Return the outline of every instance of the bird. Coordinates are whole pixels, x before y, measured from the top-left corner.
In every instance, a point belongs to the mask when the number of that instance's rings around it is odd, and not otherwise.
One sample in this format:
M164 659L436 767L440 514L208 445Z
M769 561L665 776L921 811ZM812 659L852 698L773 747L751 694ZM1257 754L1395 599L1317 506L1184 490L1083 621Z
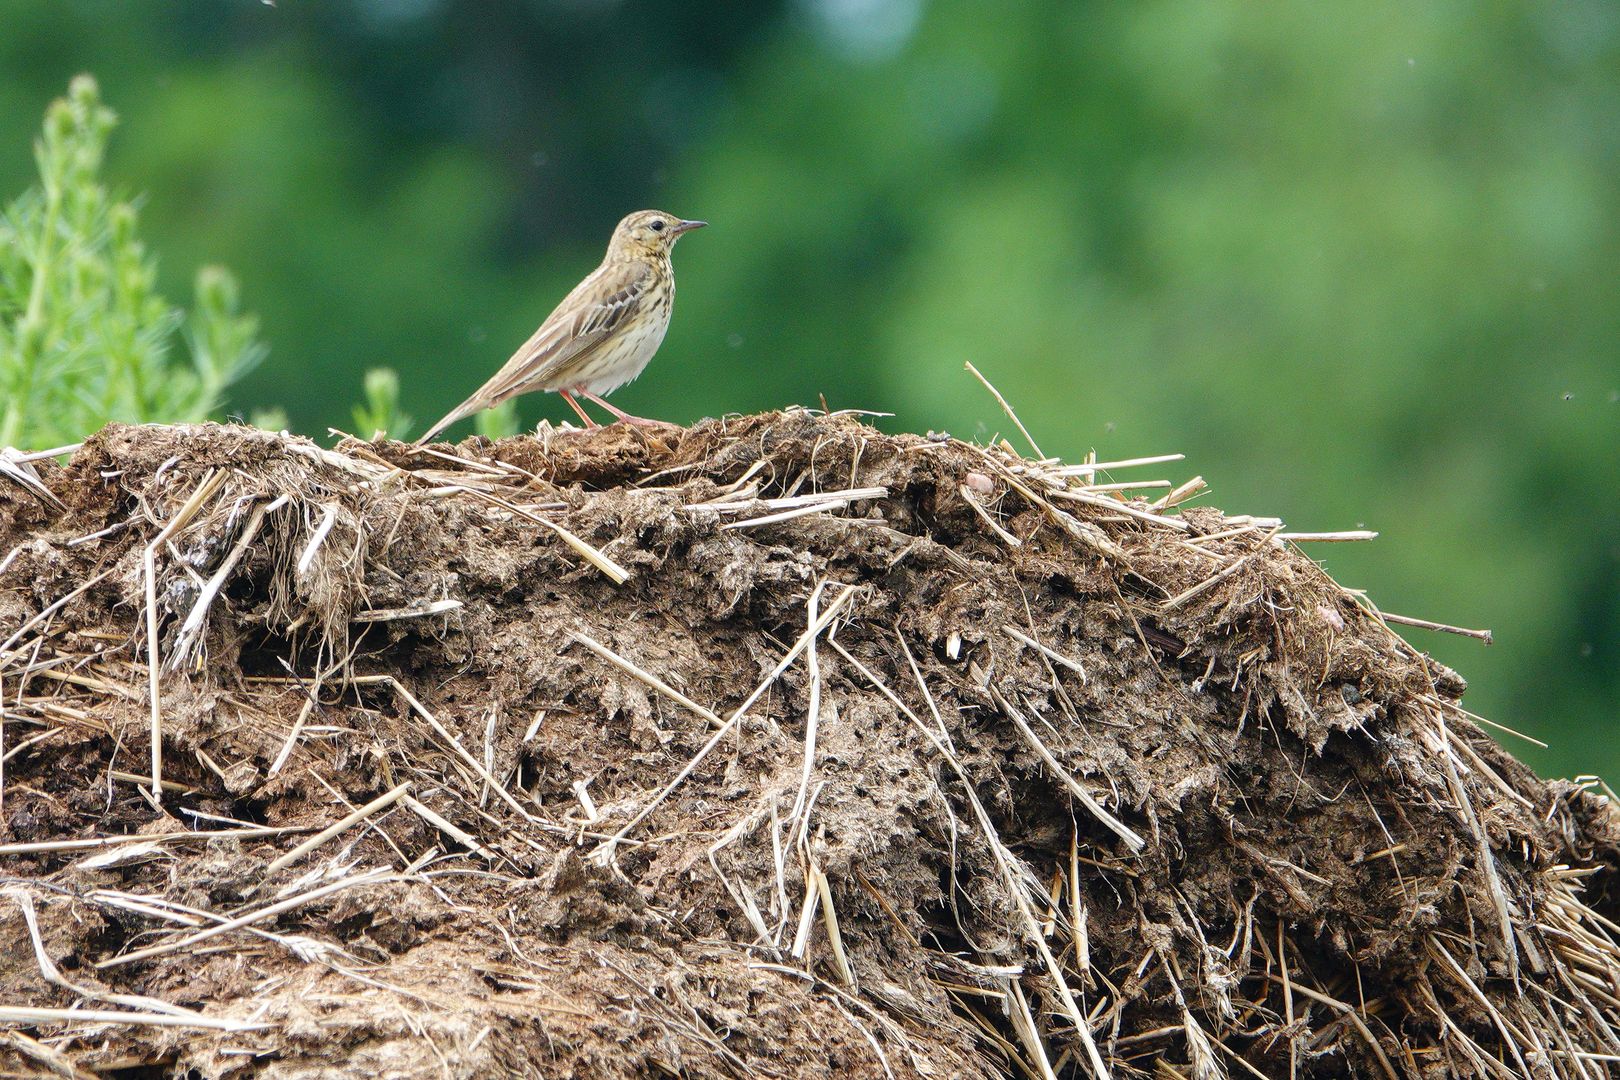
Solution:
M660 346L670 322L675 291L671 252L681 235L708 224L656 210L642 210L627 215L616 226L603 261L562 300L535 332L492 378L415 441L420 447L454 422L522 394L543 390L558 392L590 429L600 426L579 405L576 395L588 398L628 425L657 426L660 422L630 415L607 402L603 396L639 377Z

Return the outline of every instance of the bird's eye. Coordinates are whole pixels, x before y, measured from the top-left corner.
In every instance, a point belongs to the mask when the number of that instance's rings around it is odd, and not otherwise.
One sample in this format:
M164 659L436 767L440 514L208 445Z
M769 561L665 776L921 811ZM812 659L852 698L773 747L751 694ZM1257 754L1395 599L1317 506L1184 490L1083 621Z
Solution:
M655 231L660 232L664 230L665 226L665 222L660 219L656 219L650 223L650 227Z

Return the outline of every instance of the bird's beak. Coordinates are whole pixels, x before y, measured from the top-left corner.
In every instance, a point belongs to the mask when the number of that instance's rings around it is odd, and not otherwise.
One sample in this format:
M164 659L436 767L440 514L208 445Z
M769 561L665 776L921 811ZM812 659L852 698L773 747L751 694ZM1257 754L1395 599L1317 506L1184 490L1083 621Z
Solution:
M704 221L694 220L682 220L673 225L672 235L677 236L699 228L706 227L708 223Z

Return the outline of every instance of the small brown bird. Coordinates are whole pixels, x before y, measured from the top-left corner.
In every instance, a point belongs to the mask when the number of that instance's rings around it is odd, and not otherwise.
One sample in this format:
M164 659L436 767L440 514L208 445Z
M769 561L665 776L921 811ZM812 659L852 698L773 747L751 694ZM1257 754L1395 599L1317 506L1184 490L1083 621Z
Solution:
M654 425L659 422L630 416L601 397L638 377L663 341L671 317L675 288L670 252L680 236L707 223L682 219L658 210L643 210L628 215L617 225L602 264L569 293L534 334L488 382L415 441L421 446L455 421L519 395L541 390L558 392L590 428L598 426L583 410L573 395L585 396L628 424Z

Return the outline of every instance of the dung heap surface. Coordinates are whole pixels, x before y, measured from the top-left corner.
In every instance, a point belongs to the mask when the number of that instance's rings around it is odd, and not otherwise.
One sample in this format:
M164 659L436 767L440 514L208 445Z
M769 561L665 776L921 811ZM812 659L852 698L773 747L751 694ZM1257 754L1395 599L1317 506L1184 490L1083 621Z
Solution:
M1323 1077L1604 1076L1620 1054L1616 815L1589 785L1541 782L1484 734L1458 704L1462 680L1414 650L1266 521L1177 506L1191 490L1119 489L1141 471L1069 466L942 438L884 435L848 417L789 411L657 432L568 430L417 454L397 443L316 445L243 427L108 427L59 464L36 463L45 492L0 484L0 1073L78 1077Z

